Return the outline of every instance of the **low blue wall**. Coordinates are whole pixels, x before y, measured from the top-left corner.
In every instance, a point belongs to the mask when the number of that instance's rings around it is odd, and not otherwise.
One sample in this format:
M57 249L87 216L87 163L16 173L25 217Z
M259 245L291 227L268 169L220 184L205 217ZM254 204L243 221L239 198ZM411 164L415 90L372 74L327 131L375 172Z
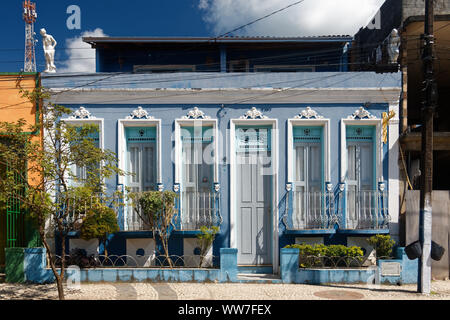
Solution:
M364 283L371 284L375 279L377 283L405 284L417 282L418 260L408 260L403 248L396 248L396 259L388 260L379 260L378 265L370 268L352 269L299 269L299 249L281 249L280 264L281 279L283 283L315 284L338 283ZM110 268L84 269L80 270L80 282L87 282L238 282L237 249L223 247L220 251L220 269L194 269L120 268ZM24 265L25 281L33 283L51 283L55 281L52 270L47 267L46 258L46 252L44 248L26 248L24 256ZM383 263L396 262L401 264L400 276L382 276L381 271ZM66 278L73 278L75 270L67 270Z
M237 282L237 249L221 248L220 269L168 269L130 268L114 268L84 269L80 270L80 281L83 282L180 282ZM46 250L43 248L31 248L25 250L24 267L25 277L25 281L31 283L52 283L56 280L51 269L47 267L46 258ZM76 270L68 269L66 275L66 279L73 277Z
M362 283L373 284L374 281L381 284L385 283L396 284L406 284L417 283L418 265L418 260L409 260L405 253L404 248L397 248L396 253L396 259L386 260L379 260L376 266L367 268L355 269L317 269L299 268L299 249L281 248L280 266L282 282L287 283L312 284L341 283ZM381 272L382 264L392 262L400 263L401 267L400 276L383 276Z

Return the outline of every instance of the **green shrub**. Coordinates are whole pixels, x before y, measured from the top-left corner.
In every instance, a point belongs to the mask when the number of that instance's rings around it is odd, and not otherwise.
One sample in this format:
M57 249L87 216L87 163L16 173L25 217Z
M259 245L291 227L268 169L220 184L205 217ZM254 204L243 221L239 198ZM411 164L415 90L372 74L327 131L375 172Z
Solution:
M216 234L220 231L219 227L213 225L210 229L206 226L202 226L200 229L201 233L197 235L197 243L200 248L200 253L199 268L201 268L205 257L212 245L214 241Z
M105 252L106 257L107 255L106 242L108 234L112 234L118 232L120 229L117 222L117 218L114 210L101 204L96 203L88 211L86 216L83 220L80 230L80 237L85 240L94 239L98 239L104 246Z
M136 213L149 227L153 232L154 238L157 234L161 242L166 259L170 267L173 267L173 263L169 255L169 239L172 229L172 224L173 218L176 213L175 202L178 196L175 192L169 191L147 191L140 193L131 193L127 196L132 200L133 207Z
M392 251L395 244L395 241L391 239L390 235L376 235L367 239L368 243L375 248L377 258L381 259L382 258L387 258L391 257Z
M356 246L348 247L341 245L329 245L317 244L313 245L301 244L294 244L292 245L288 245L284 248L294 248L299 249L299 264L301 268L316 267L342 267L359 266L364 254L361 248Z
M291 245L288 245L284 248L296 248L300 250L300 255L309 256L315 256L338 257L354 257L365 256L361 248L356 246L348 247L341 245L329 245L317 244L313 245L301 244L295 244Z

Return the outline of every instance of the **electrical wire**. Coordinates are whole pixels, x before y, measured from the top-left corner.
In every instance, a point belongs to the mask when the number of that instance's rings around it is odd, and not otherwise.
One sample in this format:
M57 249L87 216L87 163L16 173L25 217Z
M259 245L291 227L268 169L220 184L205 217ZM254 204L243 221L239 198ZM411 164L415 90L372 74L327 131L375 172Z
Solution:
M250 22L240 26L230 31L224 33L214 38L214 40L225 36L229 34L244 28L253 24L269 17L285 10L289 8L299 4L305 1L306 0L301 0L287 6L280 9L272 12L260 18L254 20Z

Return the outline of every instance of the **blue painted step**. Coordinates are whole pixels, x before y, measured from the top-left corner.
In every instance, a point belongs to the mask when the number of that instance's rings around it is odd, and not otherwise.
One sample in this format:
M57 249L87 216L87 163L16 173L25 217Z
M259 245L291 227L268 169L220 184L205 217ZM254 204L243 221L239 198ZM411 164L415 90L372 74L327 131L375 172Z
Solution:
M281 278L277 275L269 274L238 274L237 281L241 283L256 283L277 284L281 284L282 282Z
M271 266L238 266L238 273L243 274L272 274L273 272L273 267Z

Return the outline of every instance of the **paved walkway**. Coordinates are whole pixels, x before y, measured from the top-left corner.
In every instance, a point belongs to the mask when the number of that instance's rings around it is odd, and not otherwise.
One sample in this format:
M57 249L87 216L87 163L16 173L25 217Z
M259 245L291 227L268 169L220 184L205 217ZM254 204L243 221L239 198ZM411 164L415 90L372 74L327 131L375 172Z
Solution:
M328 300L413 300L417 299L438 300L450 300L450 281L432 281L432 293L428 296L416 293L417 285L407 285L397 286L393 285L369 286L362 284L347 285L335 284L324 286L292 284L269 284L237 283L227 284L205 283L122 283L82 284L79 289L66 288L66 299L71 300ZM21 285L1 283L0 288L0 300L21 299L29 300L33 299L57 299L56 285Z

